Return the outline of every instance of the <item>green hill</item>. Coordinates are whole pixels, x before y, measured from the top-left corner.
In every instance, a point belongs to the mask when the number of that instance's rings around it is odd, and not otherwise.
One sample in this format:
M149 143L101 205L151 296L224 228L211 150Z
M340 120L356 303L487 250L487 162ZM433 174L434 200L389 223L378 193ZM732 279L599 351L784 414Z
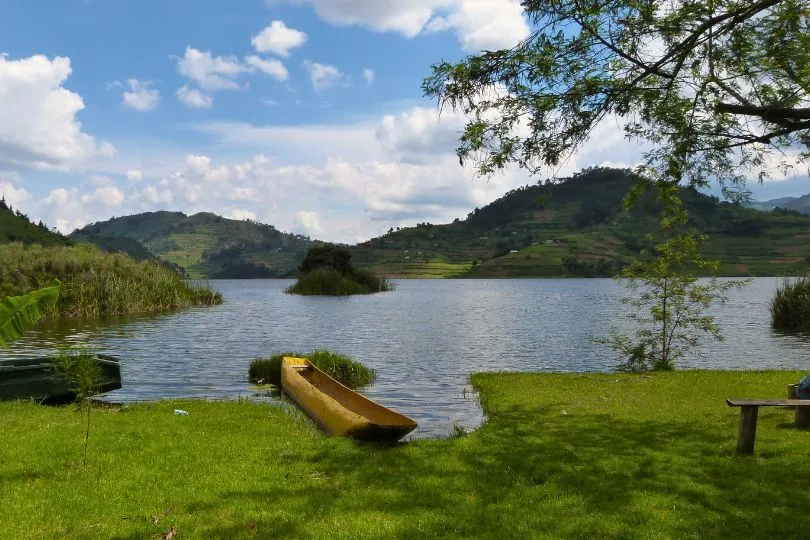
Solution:
M801 197L795 198L782 204L777 205L783 209L796 211L805 214L810 214L810 193Z
M515 277L610 276L651 244L646 235L658 230L656 202L647 200L628 212L622 202L634 179L628 170L593 168L553 184L524 186L450 224L438 225L426 223L389 233L350 248L354 265L388 277ZM139 214L92 224L70 235L74 240L88 240L106 249L118 249L138 258L141 251L183 267L189 277L214 278L283 277L293 276L309 248L318 243L303 236L283 233L271 226L249 221L230 220L207 212L194 215L166 211ZM686 188L682 194L693 225L710 236L705 255L722 261L722 275L786 275L805 270L810 259L810 216L779 208L767 212L738 206Z
M643 248L650 247L646 234L657 229L655 204L647 201L631 212L624 211L623 199L633 181L630 171L596 168L582 172L557 184L527 186L513 190L484 208L474 210L463 220L444 225L421 224L381 236L352 248L354 263L386 276L432 277L611 276L623 264L636 257ZM722 261L722 275L785 275L806 269L810 256L810 217L787 211L764 212L731 204L689 189L684 189L682 194L693 225L711 237L705 248L708 256Z
M72 243L67 237L52 231L41 221L37 224L32 223L27 216L10 208L3 199L0 199L0 244L15 242L20 242L24 244L39 244L45 246L68 245Z
M125 253L137 261L143 261L157 258L142 244L133 238L120 235L90 234L75 234L71 236L75 242L88 242L93 244L102 250L108 252L120 252Z
M281 277L291 275L314 242L303 236L283 233L271 226L247 220L241 221L227 219L211 213L200 213L190 216L177 212L160 211L116 218L103 222L94 223L69 235L76 240L116 242L123 245L121 238L135 240L152 254L184 268L188 276L194 278L226 278Z
M779 207L784 208L790 203L796 200L796 197L783 197L781 198L773 199L765 201L752 201L750 205L752 208L765 211L769 211Z

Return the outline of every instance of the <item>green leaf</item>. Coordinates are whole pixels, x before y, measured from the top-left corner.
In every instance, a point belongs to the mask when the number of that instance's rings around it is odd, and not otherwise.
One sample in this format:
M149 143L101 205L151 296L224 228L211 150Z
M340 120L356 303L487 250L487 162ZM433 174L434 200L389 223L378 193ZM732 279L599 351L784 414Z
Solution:
M5 298L0 304L0 347L7 348L9 343L21 337L24 331L25 326L34 326L50 310L55 308L60 294L61 284L60 280L54 280L48 287L33 291L25 295Z

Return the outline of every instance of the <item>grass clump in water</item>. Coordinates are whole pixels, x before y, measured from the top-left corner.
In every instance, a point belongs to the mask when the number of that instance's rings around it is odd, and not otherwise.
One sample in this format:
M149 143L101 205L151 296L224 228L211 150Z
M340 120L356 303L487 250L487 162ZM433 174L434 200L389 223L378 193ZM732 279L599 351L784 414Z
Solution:
M349 251L333 244L326 244L309 249L307 255L299 268L302 273L297 282L286 290L289 294L312 295L341 296L360 294L370 294L389 291L393 290L393 286L388 280L379 277L368 270L353 268L351 264L351 255Z
M283 357L291 357L306 358L322 371L349 388L359 388L373 383L377 377L376 371L344 355L325 350L317 350L307 354L287 352L276 354L268 358L255 359L249 367L249 381L256 384L269 384L280 386L281 382L281 364Z
M208 286L189 283L176 271L153 261L137 261L122 253L105 253L90 244L81 244L77 246L47 247L14 243L0 246L0 296L15 296L34 289L42 288L56 278L63 282L58 305L49 316L89 318L100 316L171 311L197 305L209 305L223 303L222 295Z
M810 331L810 280L806 277L785 280L778 288L774 297L771 301L770 308L773 329L788 331Z

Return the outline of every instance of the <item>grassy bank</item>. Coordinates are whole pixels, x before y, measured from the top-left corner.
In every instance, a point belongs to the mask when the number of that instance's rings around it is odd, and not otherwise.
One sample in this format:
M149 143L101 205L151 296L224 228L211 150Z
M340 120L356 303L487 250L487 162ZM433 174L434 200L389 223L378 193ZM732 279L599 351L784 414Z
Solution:
M810 498L804 478L810 473L810 432L792 429L792 411L761 409L755 458L734 456L739 411L725 406L724 397L784 397L786 383L798 380L800 372L676 372L648 376L616 375L495 374L473 376L490 419L477 433L457 439L419 441L387 449L320 435L299 413L268 405L193 401L135 405L123 411L101 410L95 414L87 468L81 467L82 418L71 408L54 409L19 403L0 403L3 443L0 447L0 538L148 538L175 526L181 538L240 538L263 537L327 538L437 537L536 538L802 538L806 532L806 511ZM173 408L187 409L189 416L174 416Z
M268 384L281 386L281 365L283 357L307 358L318 368L333 378L350 388L359 388L375 382L377 376L376 371L344 355L324 350L317 350L310 353L279 353L267 358L254 359L249 368L249 382L257 384Z
M55 277L63 283L57 311L59 315L65 317L93 317L104 315L170 311L194 305L209 305L223 302L221 294L206 286L196 286L187 282L176 272L158 263L147 261L139 262L125 255L105 253L87 244L71 247L44 247L37 245L26 246L17 243L0 246L0 297L22 294L46 285Z

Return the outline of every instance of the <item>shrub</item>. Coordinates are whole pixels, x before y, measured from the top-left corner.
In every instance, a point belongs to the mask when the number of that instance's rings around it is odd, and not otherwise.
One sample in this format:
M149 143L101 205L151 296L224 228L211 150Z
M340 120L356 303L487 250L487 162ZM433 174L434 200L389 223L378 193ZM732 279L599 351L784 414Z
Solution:
M800 277L793 279L787 279L779 286L770 305L772 325L774 329L786 331L810 331L810 279L806 277Z
M276 354L268 358L257 359L252 362L249 368L249 379L251 383L260 384L272 384L280 387L281 381L281 364L283 357L296 357L309 359L314 365L339 382L350 388L358 388L373 383L377 377L376 371L344 355L324 350L316 350L309 354L285 352Z
M368 270L356 269L351 266L351 253L344 248L329 244L310 248L299 269L302 273L297 282L285 291L290 294L311 295L344 296L358 294L370 294L392 290L393 286L386 279L378 277Z
M73 247L44 247L37 245L8 244L0 246L0 296L14 296L46 286L55 278L63 282L58 305L48 314L66 317L93 317L111 315L169 311L196 305L206 305L222 303L222 295L205 285L191 285L177 272L155 261L139 262L121 253L105 253L90 244L83 244Z
M300 276L297 282L286 290L289 294L344 296L358 294L370 294L392 290L394 288L389 281L383 278L379 278L367 270L353 270L349 273L342 273L334 269L320 268Z

